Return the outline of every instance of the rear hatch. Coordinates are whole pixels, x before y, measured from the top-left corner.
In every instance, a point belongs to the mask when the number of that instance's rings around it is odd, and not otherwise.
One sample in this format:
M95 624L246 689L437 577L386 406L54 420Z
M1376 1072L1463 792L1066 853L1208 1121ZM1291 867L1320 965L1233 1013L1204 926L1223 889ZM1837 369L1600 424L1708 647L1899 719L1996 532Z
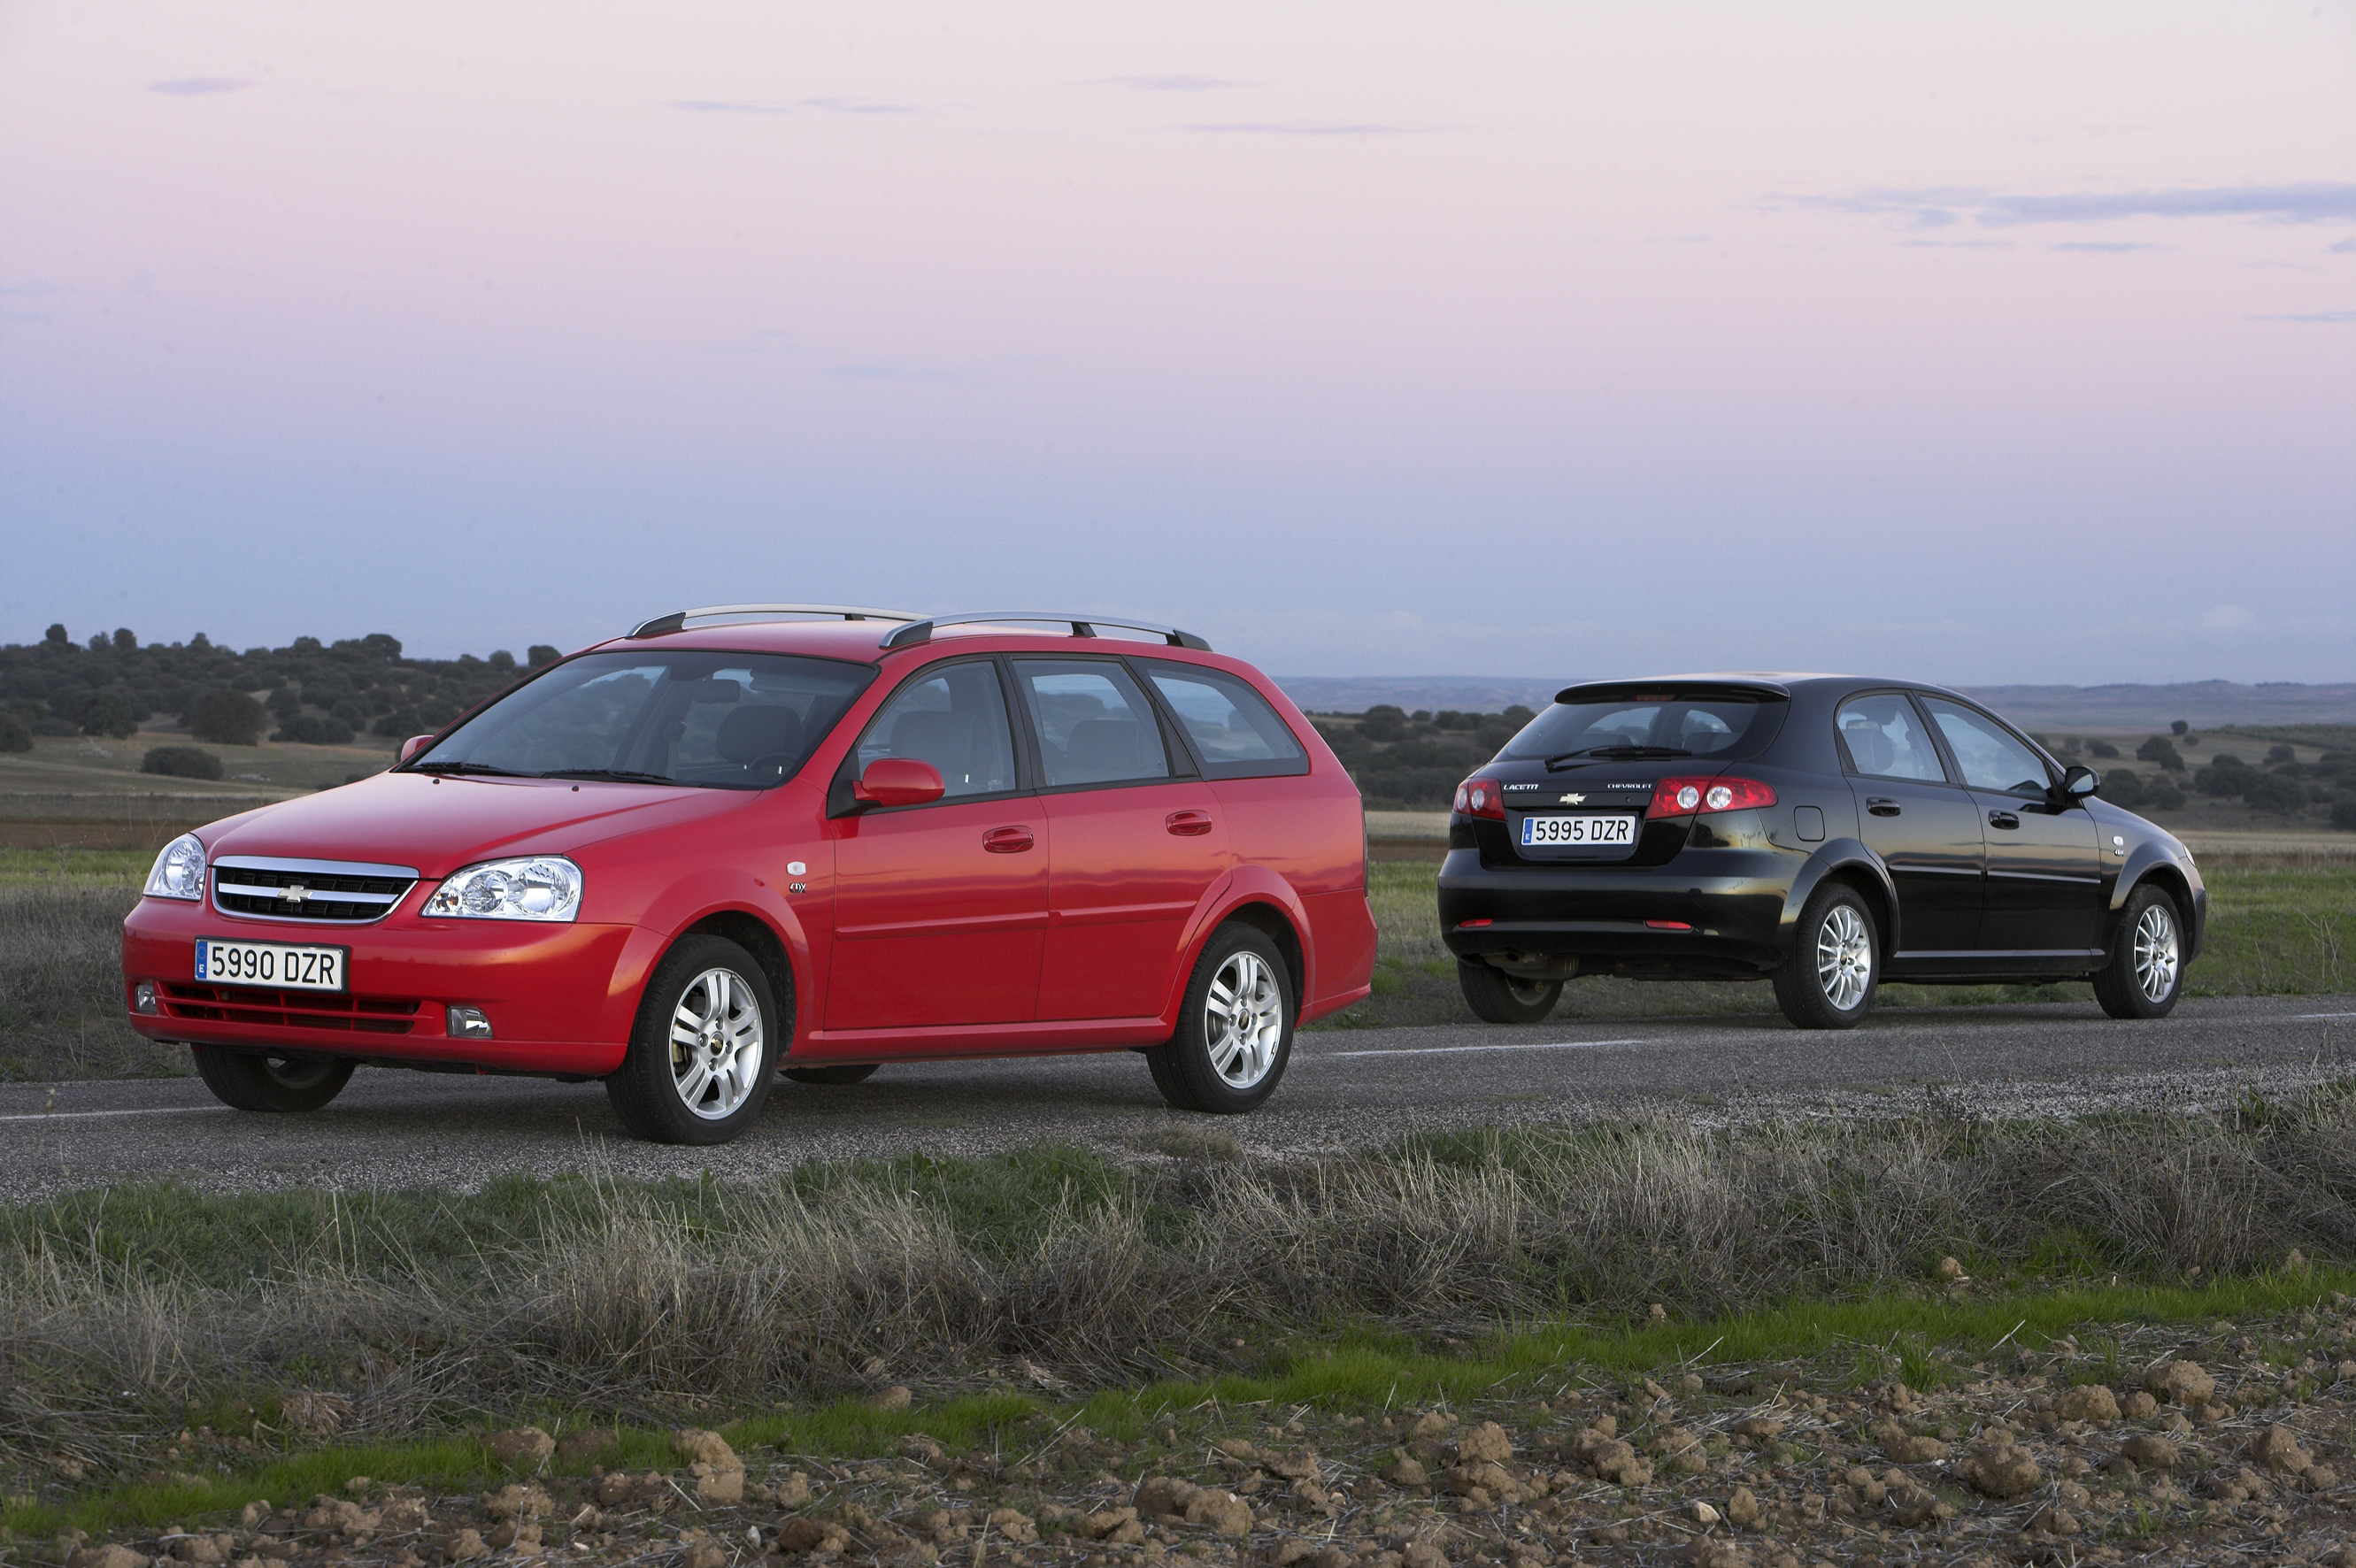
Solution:
M1684 848L1695 819L1691 813L1651 810L1655 793L1665 783L1694 782L1701 789L1730 766L1762 754L1780 731L1789 700L1782 688L1766 685L1671 681L1568 688L1475 777L1490 780L1502 806L1456 813L1451 825L1470 827L1485 864L1501 867L1643 866L1665 863Z

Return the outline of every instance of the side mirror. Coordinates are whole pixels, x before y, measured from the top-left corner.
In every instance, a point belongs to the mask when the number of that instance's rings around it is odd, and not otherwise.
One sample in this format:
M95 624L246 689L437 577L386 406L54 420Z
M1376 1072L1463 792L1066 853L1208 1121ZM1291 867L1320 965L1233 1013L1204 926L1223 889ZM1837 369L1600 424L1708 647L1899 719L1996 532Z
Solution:
M2092 769L2083 765L2073 765L2067 770L2061 786L2061 792L2066 804L2080 802L2097 794L2099 789L2099 775Z
M871 763L851 789L854 799L866 804L891 806L924 804L941 799L947 787L941 774L932 764L914 758L882 758Z
M399 752L398 763L406 763L434 738L430 734L422 734L410 737L402 742Z

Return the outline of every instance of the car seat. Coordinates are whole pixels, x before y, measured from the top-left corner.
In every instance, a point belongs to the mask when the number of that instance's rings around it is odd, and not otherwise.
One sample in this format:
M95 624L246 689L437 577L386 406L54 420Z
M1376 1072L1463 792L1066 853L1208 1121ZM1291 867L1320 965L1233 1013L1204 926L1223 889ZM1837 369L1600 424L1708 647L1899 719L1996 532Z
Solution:
M1133 719L1085 720L1074 725L1066 741L1060 783L1079 784L1145 777L1140 726Z
M751 768L767 765L780 777L801 755L803 725L796 710L781 705L748 704L733 708L722 720L714 737L714 749L723 760Z
M889 741L894 756L926 761L940 772L949 795L974 792L982 785L974 778L974 721L969 714L933 709L905 711L894 723Z

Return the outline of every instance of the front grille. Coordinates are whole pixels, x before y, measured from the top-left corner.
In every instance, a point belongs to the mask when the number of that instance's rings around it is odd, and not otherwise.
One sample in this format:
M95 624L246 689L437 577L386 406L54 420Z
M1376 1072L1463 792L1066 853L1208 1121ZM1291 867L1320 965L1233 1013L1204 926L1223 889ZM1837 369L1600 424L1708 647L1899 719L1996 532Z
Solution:
M168 983L163 987L166 1015L190 1020L391 1034L412 1033L421 1003L418 999L355 997L335 993Z
M368 923L390 913L418 879L414 869L363 863L232 857L217 861L213 869L213 902L222 912L253 918L269 918L319 923Z

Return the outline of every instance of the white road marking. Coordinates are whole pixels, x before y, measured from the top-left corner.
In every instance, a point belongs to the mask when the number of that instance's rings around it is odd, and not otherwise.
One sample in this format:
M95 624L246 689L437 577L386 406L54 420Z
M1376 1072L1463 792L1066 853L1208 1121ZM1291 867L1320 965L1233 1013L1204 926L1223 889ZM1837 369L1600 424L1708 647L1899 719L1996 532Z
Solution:
M0 1122L41 1121L159 1114L178 1114L218 1109L218 1106L198 1105L193 1106L136 1108L76 1112L53 1112L0 1115Z
M2293 1016L2297 1020L2312 1020L2356 1018L2356 1012L2332 1012Z
M1319 1057L1340 1058L1385 1057L1419 1054L1441 1054L1484 1051L1580 1049L1645 1043L1642 1039L1629 1038L1587 1041L1554 1042L1518 1042L1462 1046L1353 1051L1318 1053Z

